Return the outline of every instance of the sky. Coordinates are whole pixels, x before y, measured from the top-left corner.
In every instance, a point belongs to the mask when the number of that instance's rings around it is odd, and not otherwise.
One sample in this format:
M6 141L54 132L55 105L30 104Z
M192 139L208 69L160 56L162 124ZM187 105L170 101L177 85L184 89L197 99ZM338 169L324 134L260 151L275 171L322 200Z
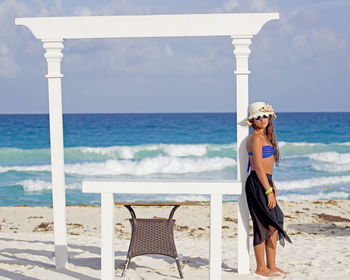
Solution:
M249 62L249 102L263 101L272 104L276 112L350 112L350 21L348 15L350 11L350 0L344 0L180 0L75 0L0 0L0 114L33 113L48 113L47 70L42 43L34 37L28 28L14 25L15 17L80 16L217 13L262 12L280 12L280 20L268 22L252 40ZM184 38L144 38L65 40L62 64L62 92L64 113L127 113L184 112L234 112L236 107L235 82L235 61L231 37L188 37Z

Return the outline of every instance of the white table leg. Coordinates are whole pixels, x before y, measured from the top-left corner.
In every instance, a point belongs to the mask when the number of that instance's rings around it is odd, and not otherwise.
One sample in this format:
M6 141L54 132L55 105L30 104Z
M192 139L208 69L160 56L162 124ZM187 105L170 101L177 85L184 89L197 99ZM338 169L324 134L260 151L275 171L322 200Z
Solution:
M110 280L114 279L115 273L115 262L114 258L115 254L114 247L114 193L101 193L101 280Z
M221 237L222 229L222 195L212 194L210 204L210 280L221 280L222 253L222 241Z

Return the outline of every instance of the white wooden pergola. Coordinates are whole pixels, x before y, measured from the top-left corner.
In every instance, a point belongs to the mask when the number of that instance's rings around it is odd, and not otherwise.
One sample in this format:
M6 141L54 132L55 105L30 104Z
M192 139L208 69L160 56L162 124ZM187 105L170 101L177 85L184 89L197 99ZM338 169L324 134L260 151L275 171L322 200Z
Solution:
M52 184L55 248L56 268L66 267L67 261L65 179L64 172L64 152L62 115L61 64L64 39L109 38L172 37L219 36L231 36L234 49L234 54L236 58L236 74L237 148L237 180L233 181L204 183L200 182L170 182L166 184L153 182L83 182L83 190L87 192L101 192L102 243L101 260L102 279L114 279L114 247L109 245L113 242L114 226L111 225L113 221L114 193L188 193L211 194L210 241L210 279L221 279L221 246L222 194L238 194L238 273L249 273L249 214L245 197L244 184L247 176L246 169L248 158L245 148L245 144L249 131L245 123L248 105L248 59L251 52L249 48L253 36L257 34L265 23L279 18L279 13L242 13L238 14L192 14L170 15L114 16L57 17L16 18L15 25L23 25L28 27L37 39L42 40L48 67L48 72L46 76L48 80L52 177Z

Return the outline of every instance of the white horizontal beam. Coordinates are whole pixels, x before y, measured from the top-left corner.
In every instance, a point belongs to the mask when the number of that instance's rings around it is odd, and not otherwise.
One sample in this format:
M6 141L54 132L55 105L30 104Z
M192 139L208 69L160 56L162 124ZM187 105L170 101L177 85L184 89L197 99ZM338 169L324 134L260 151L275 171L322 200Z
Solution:
M265 23L271 20L279 19L279 13L240 13L236 14L188 14L166 15L115 16L64 17L46 17L24 18L15 18L16 25L23 25L28 27L37 39L45 40L50 39L72 39L95 38L151 37L168 37L191 36L251 36L257 34Z
M82 191L86 193L105 193L150 194L229 194L240 195L242 192L242 183L239 181L235 181L206 182L186 182L160 181L162 182L155 181L151 182L139 181L83 181L82 186Z

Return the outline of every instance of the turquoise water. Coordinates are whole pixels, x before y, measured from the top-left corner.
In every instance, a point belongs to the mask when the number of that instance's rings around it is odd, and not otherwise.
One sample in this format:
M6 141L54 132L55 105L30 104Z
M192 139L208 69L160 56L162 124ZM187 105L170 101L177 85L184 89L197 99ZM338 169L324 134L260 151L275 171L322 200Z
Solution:
M184 113L182 114L75 114L64 115L65 168L67 195L67 204L99 204L100 198L94 194L82 194L81 189L82 179L102 178L121 179L153 179L157 178L213 180L234 179L236 176L235 113ZM287 200L318 199L350 199L350 113L279 113L275 124L281 155L280 167L274 169L274 179L279 191L279 199ZM48 115L0 115L0 205L52 205ZM207 196L200 195L188 196L181 195L125 196L116 197L116 200L154 201L175 200L208 200ZM226 196L225 199L230 200L236 197Z

